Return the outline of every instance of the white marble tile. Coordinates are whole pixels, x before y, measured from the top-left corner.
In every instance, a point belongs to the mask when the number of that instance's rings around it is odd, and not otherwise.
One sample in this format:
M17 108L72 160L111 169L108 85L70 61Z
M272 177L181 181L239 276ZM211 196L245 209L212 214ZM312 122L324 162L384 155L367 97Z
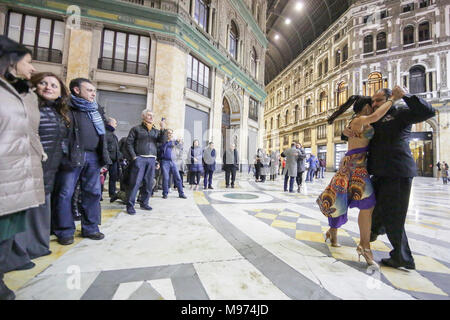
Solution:
M247 260L241 260L205 263L196 263L194 266L201 281L210 299L215 300L285 300L289 298L251 264Z

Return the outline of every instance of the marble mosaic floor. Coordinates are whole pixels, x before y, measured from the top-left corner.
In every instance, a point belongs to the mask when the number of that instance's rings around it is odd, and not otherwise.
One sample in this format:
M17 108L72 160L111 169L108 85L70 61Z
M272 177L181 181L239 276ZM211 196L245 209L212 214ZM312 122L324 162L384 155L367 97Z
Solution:
M406 225L407 233L416 263L416 270L396 269L382 267L378 270L368 267L363 258L360 263L355 250L358 239L357 211L353 209L349 211L349 221L339 232L340 248L334 248L324 241L323 233L328 229L327 220L318 210L315 200L333 174L328 173L325 179L306 184L301 193L283 193L280 177L277 182L256 183L248 174L240 174L235 189L225 189L223 174L215 175L214 190L202 191L186 190L187 200L179 199L173 191L167 199L162 199L160 190L151 201L153 212L143 211L138 208L136 216L129 216L123 211L124 206L118 203L110 204L107 197L102 204L102 231L106 237L101 242L77 237L73 245L60 247L55 240L51 241L52 255L34 260L36 267L30 270L12 272L5 275L6 284L15 291L18 299L88 299L125 300L129 299L172 300L223 299L238 300L271 299L275 300L294 299L387 299L391 300L432 299L450 299L450 187L432 178L415 178ZM388 256L390 245L386 236L381 236L372 246L376 261Z

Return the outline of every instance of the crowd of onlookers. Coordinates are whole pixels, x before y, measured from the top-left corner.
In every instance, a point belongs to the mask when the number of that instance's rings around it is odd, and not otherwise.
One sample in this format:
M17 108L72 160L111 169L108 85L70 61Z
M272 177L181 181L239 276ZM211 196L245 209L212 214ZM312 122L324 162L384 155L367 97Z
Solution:
M326 168L326 162L324 158L319 159L313 154L306 154L305 150L300 142L293 142L290 148L284 150L281 154L277 151L273 151L269 154L262 149L258 149L254 159L253 170L256 182L266 182L266 176L270 176L270 181L275 181L278 175L284 175L284 191L288 192L288 179L289 181L289 191L294 193L294 182L296 182L298 187L297 192L301 193L301 188L303 179L303 175L306 171L306 177L305 182L312 182L316 179L323 179ZM253 169L249 165L249 172Z
M169 185L174 184L180 198L186 199L183 188L182 140L173 138L173 130L166 128L165 118L161 120L158 129L154 124L152 111L147 109L142 112L142 122L131 129L127 137L119 141L115 133L117 121L106 116L103 108L96 103L97 88L89 79L81 78L71 79L68 89L59 76L50 72L37 72L32 64L32 52L24 46L4 36L0 36L0 154L1 158L0 165L0 300L16 298L13 292L3 282L3 274L15 270L28 270L36 265L30 260L50 254L50 235L55 235L60 245L74 244L75 220L81 220L81 237L99 241L105 237L100 231L102 190L108 174L109 180L108 190L111 202L121 199L125 203L127 214L135 214L135 201L139 202L141 209L150 210L149 200L154 190L153 185L162 184L163 198L168 199ZM188 175L192 187L197 191L202 175L204 179L204 188L212 189L212 175L215 170L216 154L212 141L204 151L195 139L187 157ZM223 168L226 174L226 187L234 186L239 161L235 145L230 145L223 154ZM120 190L116 190L116 184L120 180Z

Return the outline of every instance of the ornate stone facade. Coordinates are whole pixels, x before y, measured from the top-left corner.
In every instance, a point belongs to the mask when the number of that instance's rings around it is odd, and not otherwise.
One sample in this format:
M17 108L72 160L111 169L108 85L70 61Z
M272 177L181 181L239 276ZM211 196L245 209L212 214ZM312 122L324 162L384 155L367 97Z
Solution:
M450 160L449 129L439 123L444 119L448 119L450 44L450 4L443 0L433 0L429 1L415 0L404 2L384 0L355 1L346 12L288 66L285 70L266 86L267 97L265 104L264 122L265 126L264 145L267 150L279 149L283 150L295 137L307 147L309 152L326 157L328 170L333 170L337 167L344 142L340 140L340 129L336 126L342 126L342 122L337 121L332 125L325 125L327 117L352 94L370 95L378 88L401 85L429 101L436 108L438 115L424 126L415 126L415 130L432 131L432 143L428 148L425 140L419 147L411 145L414 156L422 152L427 160L417 158L418 166L433 165L439 160ZM419 174L431 175L430 169L422 168ZM405 7L407 3L414 3L414 9L409 11ZM352 113L349 112L337 120L347 120ZM416 132L415 136L421 142L420 134ZM323 124L326 126L326 135L323 134ZM278 116L281 124L276 126Z

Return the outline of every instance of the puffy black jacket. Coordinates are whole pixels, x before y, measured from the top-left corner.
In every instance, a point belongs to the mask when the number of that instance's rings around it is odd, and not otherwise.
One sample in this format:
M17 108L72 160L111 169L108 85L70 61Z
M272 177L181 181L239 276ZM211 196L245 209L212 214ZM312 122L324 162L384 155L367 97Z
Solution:
M63 155L63 142L67 137L68 130L60 114L55 110L55 103L51 102L46 102L40 106L40 115L39 134L42 146L43 146L44 150L48 157L47 161L43 162L44 183L45 189L45 193L50 193L53 191L55 176L61 162Z
M119 161L123 157L120 150L117 136L114 133L113 128L107 125L106 128L106 139L107 147L111 161L114 162Z
M132 159L140 155L152 155L157 157L158 150L157 143L164 144L167 140L167 130L158 130L153 128L149 131L144 124L139 124L141 125L136 126L131 129L127 138L127 149L129 154Z

